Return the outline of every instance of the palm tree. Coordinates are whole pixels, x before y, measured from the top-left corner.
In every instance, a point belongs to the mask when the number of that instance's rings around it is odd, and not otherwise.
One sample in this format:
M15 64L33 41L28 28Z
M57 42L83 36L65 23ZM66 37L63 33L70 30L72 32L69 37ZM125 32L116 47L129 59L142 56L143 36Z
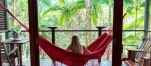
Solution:
M70 22L72 20L72 16L74 15L82 9L86 8L85 7L84 1L83 0L79 0L73 3L70 3L66 0L59 0L58 3L59 4L54 4L52 5L46 10L45 11L42 15L41 17L42 17L49 13L50 12L54 11L58 11L60 14L59 20L59 24L62 25L65 23L63 22Z

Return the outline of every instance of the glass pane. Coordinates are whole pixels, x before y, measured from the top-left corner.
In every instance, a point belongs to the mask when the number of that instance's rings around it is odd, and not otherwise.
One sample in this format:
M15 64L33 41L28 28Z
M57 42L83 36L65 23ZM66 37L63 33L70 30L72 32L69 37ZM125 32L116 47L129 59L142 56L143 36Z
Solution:
M144 1L146 0L124 0L124 9L123 11L125 15L126 13L126 15L123 20L123 34L122 38L123 50L123 55L125 55L131 57L130 59L133 61L137 60L138 61L143 60L143 63L149 62L147 61L143 58L139 58L142 57L146 57L144 58L151 56L148 53L144 52L136 52L136 54L132 54L135 53L131 51L131 55L130 52L128 55L128 52L129 50L138 51L138 49L144 50L148 50L151 48L148 48L150 45L149 41L151 41L147 39L149 39L150 32L146 32L151 29L147 29L151 26L150 25L149 26L150 22L146 22L146 21L150 20L146 18L150 18L150 13L147 13L146 11L148 7L150 8L150 4L149 6L146 6L148 4ZM136 66L140 63L135 63L134 61L134 63ZM149 15L149 17L146 16ZM145 29L145 33L144 31Z

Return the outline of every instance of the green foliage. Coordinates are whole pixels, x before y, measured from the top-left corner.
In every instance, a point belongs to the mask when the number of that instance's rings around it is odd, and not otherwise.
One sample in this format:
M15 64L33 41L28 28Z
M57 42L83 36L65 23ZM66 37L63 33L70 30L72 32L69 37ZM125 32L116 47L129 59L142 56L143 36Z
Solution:
M68 1L65 0L60 0L57 2L61 5L67 4L65 3Z
M109 5L109 0L100 0L101 5L102 4ZM99 0L95 0L98 1L99 3Z
M8 7L11 12L20 20L25 24L28 25L28 22L27 24L28 20L28 1L26 0L18 0L14 2L13 0L9 0L8 3ZM20 29L20 30L24 28L20 28L22 27L18 25L20 24L15 21L17 20L15 20L11 17L10 17L8 13L9 19L10 20L8 20L10 25L12 25L8 28L10 29L14 28L16 29Z
M43 13L41 17L45 17L43 16L45 15L52 11L62 10L62 8L60 6L54 5L52 6L51 6Z
M144 16L140 16L142 17L137 18L137 22L136 28L139 30L142 29L143 30L144 25L143 27L144 23ZM123 30L130 30L134 29L134 23L136 20L134 19L129 22L131 23L126 24L125 22L124 25Z
M67 22L70 22L72 18L71 17L76 14L77 12L80 11L81 9L85 8L85 4L84 4L84 1L80 0L74 3L68 3L64 0L63 1L59 1L59 3L61 3L61 4L56 4L56 5L53 5L49 8L43 14L42 17L44 17L44 15L48 14L49 12L52 12L52 11L60 11L60 13L61 14L59 19L59 24L62 25L64 24L64 22L68 21ZM63 4L63 5L62 5Z
M101 11L101 6L98 2L100 1L94 0L91 2L93 3L92 8L92 16L91 14L92 21L94 25L97 25L98 20L99 16L99 14Z
M86 5L84 1L85 0L73 0L73 2L69 2L68 0L39 0L38 3L38 14L39 30L47 30L49 26L50 27L55 26L59 27L56 29L61 30L59 29L63 30L63 29L67 30L71 30L75 29L79 30L83 29L87 29L88 26L86 24ZM136 5L136 0L124 0L124 12L126 11L127 14L123 21L123 30L134 30L135 26L137 30L143 30L144 24L144 7L145 5L143 0L138 0L138 2ZM108 26L105 24L108 24L109 16L110 14L111 16L111 18L113 17L113 0L92 0L92 4L91 21L94 25L88 25L93 27L91 28L93 29L97 29L94 27L99 26L105 26L107 30ZM15 16L20 20L26 25L28 26L28 1L26 0L16 0L14 6L14 0L8 0L9 2L8 1L9 6L8 7L11 12L14 12ZM71 36L74 34L78 34L80 37L82 43L85 43L85 45L88 45L87 40L88 39L87 34L88 36L87 32L82 33L74 32L66 32L64 33L60 32L56 34L56 45L57 45L63 48L66 48L70 42ZM121 42L128 44L134 44L140 42L140 41L143 36L143 32L123 32L122 40L124 40ZM15 29L19 29L23 30L23 26L22 28L16 21L13 21L13 18L9 16L9 18L10 30L13 26ZM40 32L40 35L51 41L51 32ZM29 47L30 46L24 46L23 50L28 50L23 52L25 56L25 57L29 58L29 54L26 57L26 53L29 53ZM23 33L21 34L22 38L29 38L29 37L28 33ZM97 34L96 33L92 33L93 39L95 39ZM111 12L109 12L109 7L111 7ZM41 59L45 59L42 55ZM136 16L136 10L137 12L137 19ZM111 19L111 25L113 20ZM136 9L137 6L137 11ZM14 8L15 6L15 10ZM14 24L15 22L15 26ZM136 22L136 26L135 24Z

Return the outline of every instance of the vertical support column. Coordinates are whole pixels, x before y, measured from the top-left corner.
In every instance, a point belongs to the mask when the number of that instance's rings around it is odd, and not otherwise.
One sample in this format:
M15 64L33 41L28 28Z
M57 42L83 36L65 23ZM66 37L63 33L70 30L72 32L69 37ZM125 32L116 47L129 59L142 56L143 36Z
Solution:
M8 21L8 13L6 11L5 15L6 19L5 22L6 20L7 29L8 31L10 27ZM7 40L9 37L9 32L4 33L6 34L5 37ZM8 8L8 0L5 0L5 7ZM8 49L8 46L7 47Z
M98 28L98 38L102 33L102 29L106 27L95 27ZM98 59L98 62L101 63L101 59Z
M102 33L102 29L106 27L95 27L98 28L98 35L99 37Z
M144 20L145 18L144 23L144 30L148 30L149 20L149 10L150 0L145 0L145 7ZM144 37L147 37L148 36L148 32L144 31Z
M146 32L146 30L148 30L149 27L148 26L149 25L149 15L150 15L150 12L149 12L150 9L149 8L150 8L150 0L145 0L145 14L144 15L145 17L144 17L145 21L144 21L144 29L145 31L144 31L144 37L147 37L148 36L148 32ZM151 61L151 57L150 57L150 61ZM150 53L150 56L151 56L151 53ZM150 63L151 63L151 62Z
M30 31L29 29L30 39L30 50L31 62L31 66L40 66L39 59L39 45L38 42L39 44L38 40L39 42L38 37L38 31L39 33L38 28L38 9L37 4L38 6L38 1L36 0L28 0L28 4L29 16L29 27Z
M9 30L10 27L8 21L8 13L6 11L5 15L6 19L5 19L7 27L6 30ZM5 37L6 39L10 38L9 33L11 33L7 31L6 33L5 31ZM5 7L8 8L8 0L5 0ZM6 45L7 52L9 52L10 48L9 50L9 45Z
M52 31L52 43L55 44L55 29L58 27L47 27L50 28Z
M112 44L113 48L112 47L113 51L112 49L113 52L112 57L112 66L121 66L122 64L121 56L122 54L122 48L123 50L122 45L122 27L123 23L122 25L123 19L123 0L114 0L114 7L113 22L113 46Z

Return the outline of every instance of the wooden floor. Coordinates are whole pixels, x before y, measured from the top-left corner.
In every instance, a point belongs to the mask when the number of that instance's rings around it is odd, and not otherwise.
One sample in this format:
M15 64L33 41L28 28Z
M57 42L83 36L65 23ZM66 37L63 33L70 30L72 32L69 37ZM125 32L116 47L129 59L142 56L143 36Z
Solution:
M44 61L40 61L40 66L53 66L52 62L48 60L42 60ZM110 61L102 61L100 65L101 66L112 66L112 62ZM30 61L23 61L23 65L30 66ZM122 66L126 66L124 62L123 61ZM65 65L59 65L58 63L58 66L67 66ZM91 65L85 65L88 66L93 66Z

